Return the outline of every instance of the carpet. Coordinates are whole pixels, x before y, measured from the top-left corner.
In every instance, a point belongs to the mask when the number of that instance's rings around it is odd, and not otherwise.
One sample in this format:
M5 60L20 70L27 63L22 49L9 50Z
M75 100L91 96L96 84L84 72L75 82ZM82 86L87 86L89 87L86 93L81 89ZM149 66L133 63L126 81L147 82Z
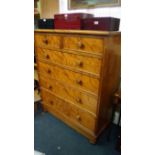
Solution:
M111 137L109 143L107 140L107 134L108 130L102 133L97 142L95 145L89 143L87 139L83 136L65 124L64 123L53 116L51 114L47 113L41 114L40 112L34 115L34 149L43 152L47 155L120 155L120 153L116 151L115 147L116 145L117 131L118 133L117 127L113 124Z

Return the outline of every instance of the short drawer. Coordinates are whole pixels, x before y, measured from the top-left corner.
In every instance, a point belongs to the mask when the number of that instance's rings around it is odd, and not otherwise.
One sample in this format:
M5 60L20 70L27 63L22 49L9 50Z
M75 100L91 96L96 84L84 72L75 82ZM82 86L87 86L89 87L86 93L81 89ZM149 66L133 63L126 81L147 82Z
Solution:
M71 119L75 121L85 127L91 130L91 131L95 131L95 127L96 117L95 117L92 115L83 110L78 108L72 104L69 103L58 98L54 95L53 95L48 92L44 90L41 91L42 95L43 103L45 106L49 106L46 108L51 110L50 111L52 110L57 111L63 115L65 115Z
M49 62L52 62L66 66L71 67L75 69L85 71L91 73L98 74L99 76L100 72L101 64L101 59L97 58L95 58L87 56L82 56L70 53L68 53L52 50L37 48L37 53L38 59L43 59Z
M86 52L97 53L95 54L99 53L98 54L100 53L101 55L104 51L104 38L100 38L86 37L79 37L69 36L65 36L64 39L63 44L63 48L69 50L76 50Z
M60 83L55 80L50 81L50 80L42 78L40 78L40 84L41 88L45 88L49 90L51 93L56 95L57 96L58 96L63 99L68 101L68 102L72 103L81 108L83 108L88 111L94 114L95 115L96 115L97 103L97 98L91 95L81 92L78 90L71 87L67 87L67 86Z
M55 79L69 85L73 85L74 87L84 89L84 90L94 94L98 95L99 83L99 79L98 79L84 75L80 73L75 72L65 69L59 67L55 65L50 65L39 61L38 63L39 67L39 75L50 79Z
M49 34L35 34L35 46L38 47L50 49L60 49L61 47L61 36L52 34L51 35Z

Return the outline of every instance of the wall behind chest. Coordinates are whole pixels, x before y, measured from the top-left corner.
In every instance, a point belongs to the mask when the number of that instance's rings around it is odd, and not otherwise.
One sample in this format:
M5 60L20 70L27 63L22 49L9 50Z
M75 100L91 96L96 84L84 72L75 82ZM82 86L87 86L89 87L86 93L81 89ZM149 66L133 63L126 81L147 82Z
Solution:
M54 14L59 13L59 0L40 0L40 12L41 18L53 18L54 16Z
M120 18L121 16L121 7L107 7L101 8L89 9L73 10L68 10L68 7L67 0L59 0L60 9L60 13L65 13L69 12L67 13L78 12L87 12L92 13L97 17L111 16Z

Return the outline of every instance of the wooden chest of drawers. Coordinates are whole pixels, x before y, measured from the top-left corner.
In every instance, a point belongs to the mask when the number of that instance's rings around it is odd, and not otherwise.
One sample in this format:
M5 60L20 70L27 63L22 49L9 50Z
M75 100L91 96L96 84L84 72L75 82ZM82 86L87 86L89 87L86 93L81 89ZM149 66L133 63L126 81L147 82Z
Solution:
M98 136L107 126L109 122L111 114L111 97L119 85L121 59L120 52L121 36L120 32L89 31L71 30L39 30L35 30L35 46L37 61L39 76L39 80L41 88L41 94L43 102L43 106L44 110L49 112L56 117L63 121L71 127L85 136L93 143L95 143Z

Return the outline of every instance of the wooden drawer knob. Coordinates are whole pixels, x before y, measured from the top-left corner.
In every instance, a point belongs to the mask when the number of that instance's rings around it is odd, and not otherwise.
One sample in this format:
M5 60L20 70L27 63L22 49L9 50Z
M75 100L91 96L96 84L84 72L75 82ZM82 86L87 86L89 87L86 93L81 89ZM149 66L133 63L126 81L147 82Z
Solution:
M46 39L42 41L45 42L43 43L47 45L48 44L48 40Z
M81 67L83 67L83 62L82 61L78 61L77 63L76 61L76 66Z
M76 118L79 122L81 119L80 115L77 115Z
M77 44L78 48L80 48L80 49L84 48L84 45L80 40Z
M50 101L50 105L53 105L53 101Z
M47 71L48 74L51 74L51 70L49 68Z
M83 84L82 80L77 79L76 82L78 85L83 85Z
M46 59L50 59L50 57L47 53L46 58Z
M82 104L82 102L81 98L77 98L76 101L77 102L81 104Z
M50 90L54 89L53 88L50 84L49 89Z

